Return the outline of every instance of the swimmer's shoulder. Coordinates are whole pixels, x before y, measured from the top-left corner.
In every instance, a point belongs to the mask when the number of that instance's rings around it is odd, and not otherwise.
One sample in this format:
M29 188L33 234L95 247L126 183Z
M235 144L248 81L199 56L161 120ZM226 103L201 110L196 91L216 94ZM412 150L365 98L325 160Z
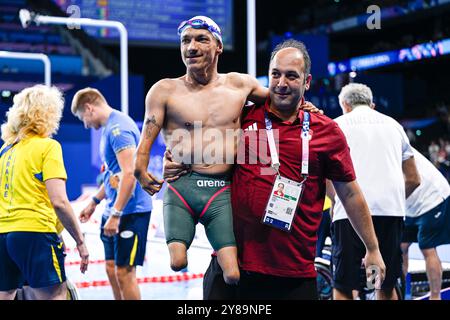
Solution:
M177 89L175 88L183 83L182 78L182 77L179 78L165 78L158 81L154 84L153 85L150 90L161 90L165 91Z
M165 96L167 97L177 90L177 88L183 84L182 78L165 78L158 81L152 85L148 93L147 94L147 98L151 96L156 96L161 97Z
M236 72L232 72L228 73L223 75L225 75L228 82L233 86L240 88L247 86L253 86L253 84L258 81L253 77L247 74L240 73Z

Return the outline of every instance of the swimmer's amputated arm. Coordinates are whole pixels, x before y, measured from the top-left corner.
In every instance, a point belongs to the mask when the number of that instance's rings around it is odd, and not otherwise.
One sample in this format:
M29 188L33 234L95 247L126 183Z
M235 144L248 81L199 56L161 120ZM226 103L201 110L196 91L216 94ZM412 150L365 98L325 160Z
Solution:
M166 110L166 105L171 89L170 80L163 79L152 86L146 97L145 104L146 109L144 122L139 144L137 149L135 163L134 174L144 190L152 195L159 191L164 181L155 178L155 177L146 171L149 164L151 148L163 126Z

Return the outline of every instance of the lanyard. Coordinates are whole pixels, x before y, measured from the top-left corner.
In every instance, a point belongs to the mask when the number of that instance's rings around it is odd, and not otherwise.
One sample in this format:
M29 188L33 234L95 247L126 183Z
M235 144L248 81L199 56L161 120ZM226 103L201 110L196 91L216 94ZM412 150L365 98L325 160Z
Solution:
M304 118L302 126L301 138L302 140L302 159L301 174L305 179L308 175L309 169L309 141L311 137L309 133L310 123L310 115L308 112L304 112ZM265 112L265 121L271 159L271 167L279 173L279 169L280 165L278 153L276 147L275 141L272 128L272 123L268 116L267 112Z
M16 142L12 144L7 146L3 149L1 150L0 154L0 158L14 146L16 146L14 145L18 143Z

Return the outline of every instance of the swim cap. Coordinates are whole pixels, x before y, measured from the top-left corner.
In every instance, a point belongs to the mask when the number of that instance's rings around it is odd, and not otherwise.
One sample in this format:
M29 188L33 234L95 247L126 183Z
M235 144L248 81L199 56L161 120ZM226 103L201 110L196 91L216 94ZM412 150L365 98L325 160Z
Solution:
M201 29L205 29L209 31L221 44L223 44L222 37L221 29L220 28L211 18L204 16L195 16L188 20L184 21L179 25L178 30L178 35L181 36L184 31L189 28Z

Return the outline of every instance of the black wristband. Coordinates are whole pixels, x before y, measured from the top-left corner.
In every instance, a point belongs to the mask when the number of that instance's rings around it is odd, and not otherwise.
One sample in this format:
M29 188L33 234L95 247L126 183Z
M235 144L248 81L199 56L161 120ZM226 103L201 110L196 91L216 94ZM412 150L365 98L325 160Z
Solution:
M101 201L101 200L94 196L93 195L92 199L97 206Z

